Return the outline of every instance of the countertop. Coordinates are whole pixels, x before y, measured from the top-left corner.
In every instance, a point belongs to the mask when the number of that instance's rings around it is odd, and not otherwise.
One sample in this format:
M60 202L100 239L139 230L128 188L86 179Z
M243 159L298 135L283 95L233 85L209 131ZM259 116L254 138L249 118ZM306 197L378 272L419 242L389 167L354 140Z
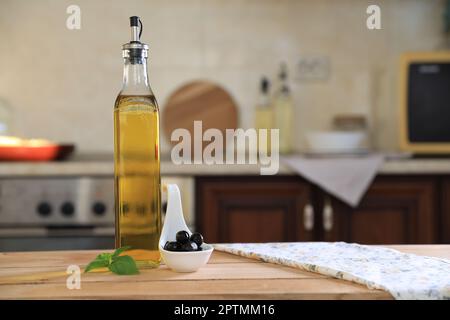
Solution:
M86 161L73 160L57 162L38 163L26 162L0 162L0 177L29 176L50 176L59 175L68 176L89 175L112 176L114 167L112 160L93 160L84 160ZM207 165L203 164L199 165L176 165L167 159L161 162L161 174L168 176L186 176L209 175L260 175L260 165ZM395 175L418 174L450 174L450 158L433 158L419 159L410 158L406 159L395 159L387 160L380 169L378 174L391 174ZM294 175L296 173L281 162L278 174L283 175Z
M393 299L388 293L380 290L372 290L358 284L292 268L263 262L220 252L214 252L208 265L193 273L175 273L163 265L156 269L142 270L140 275L130 276L119 276L104 272L81 274L81 289L67 289L66 282L68 275L64 272L68 266L74 264L82 268L100 252L97 251L56 251L44 252L0 253L0 299L353 299ZM411 246L388 246L405 252L446 258L450 258L450 245L415 245Z

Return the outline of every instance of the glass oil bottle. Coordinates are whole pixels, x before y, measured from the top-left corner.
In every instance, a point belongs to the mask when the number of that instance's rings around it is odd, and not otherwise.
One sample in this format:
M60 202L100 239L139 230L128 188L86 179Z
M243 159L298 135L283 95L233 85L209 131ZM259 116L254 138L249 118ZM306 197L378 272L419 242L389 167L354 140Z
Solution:
M286 66L283 62L280 67L279 80L279 88L275 94L273 104L275 119L275 128L279 128L279 152L282 154L286 154L292 152L292 136L294 109L293 101L287 80L287 73Z
M262 77L260 85L260 91L259 100L255 110L255 127L258 131L258 149L263 152L268 153L271 149L270 132L269 130L273 128L273 112L269 92L269 88L270 84L268 78ZM265 141L264 140L260 141L260 132L261 128L267 130L267 137Z
M148 82L147 69L148 46L140 41L142 30L142 24L139 17L133 16L130 20L132 41L123 45L124 68L123 87L116 100L114 110L114 158L115 184L116 248L129 245L131 249L126 253L135 259L139 267L153 267L159 265L160 259L158 244L161 231L161 196L159 134L159 108Z

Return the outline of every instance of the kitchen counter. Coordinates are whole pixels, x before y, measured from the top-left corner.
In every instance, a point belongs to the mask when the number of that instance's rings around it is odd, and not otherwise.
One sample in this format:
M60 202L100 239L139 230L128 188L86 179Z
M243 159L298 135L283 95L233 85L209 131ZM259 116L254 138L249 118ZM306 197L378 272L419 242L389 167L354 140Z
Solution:
M81 290L70 290L66 288L66 281L68 276L65 271L68 265L75 264L83 267L99 253L98 251L55 251L46 252L0 253L0 299L175 299L377 299L393 299L388 293L380 290L372 290L357 284L301 270L263 262L220 252L214 252L208 265L196 272L183 274L173 272L163 265L157 269L143 270L140 275L130 276L119 276L104 272L81 274ZM446 258L450 259L450 245L414 245L410 246L388 246L404 252Z
M114 166L112 160L97 160L76 161L69 161L40 163L20 162L13 163L9 162L0 162L0 177L19 176L50 176L59 175L68 176L89 175L110 176L113 174ZM260 165L176 165L168 160L161 161L161 175L172 176L220 175L260 175ZM397 159L387 160L379 170L379 174L405 175L408 174L450 174L450 159L426 158L428 159ZM296 173L284 164L280 163L279 174L286 175L294 175Z

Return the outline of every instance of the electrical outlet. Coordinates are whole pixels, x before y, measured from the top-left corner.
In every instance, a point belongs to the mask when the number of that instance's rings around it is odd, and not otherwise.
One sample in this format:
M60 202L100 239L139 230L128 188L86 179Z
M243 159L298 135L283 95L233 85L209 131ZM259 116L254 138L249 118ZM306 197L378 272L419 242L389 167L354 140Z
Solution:
M300 81L325 81L329 78L330 72L330 62L328 57L324 56L304 56L299 59L296 67L295 74L295 80Z

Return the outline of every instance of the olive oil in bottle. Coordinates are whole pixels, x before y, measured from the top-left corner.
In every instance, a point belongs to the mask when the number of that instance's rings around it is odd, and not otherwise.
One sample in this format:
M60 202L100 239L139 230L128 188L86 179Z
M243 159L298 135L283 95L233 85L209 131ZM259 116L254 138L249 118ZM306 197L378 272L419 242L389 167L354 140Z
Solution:
M159 265L160 255L158 246L161 229L161 202L159 136L159 110L156 100L148 83L147 70L147 61L148 46L140 42L140 35L142 31L142 24L138 17L131 17L130 22L132 33L132 41L123 46L124 68L124 78L123 87L116 100L114 111L114 143L116 239L116 247L128 246L132 248L126 253L135 259L140 267L151 267Z

